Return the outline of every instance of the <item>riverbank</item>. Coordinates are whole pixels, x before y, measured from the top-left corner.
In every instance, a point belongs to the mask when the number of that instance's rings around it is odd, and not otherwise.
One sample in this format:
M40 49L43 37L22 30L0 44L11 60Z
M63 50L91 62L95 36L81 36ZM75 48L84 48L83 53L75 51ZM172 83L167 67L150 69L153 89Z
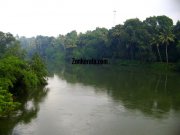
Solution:
M167 64L166 62L144 62L132 60L110 60L110 65L113 65L119 68L120 67L124 69L129 68L127 69L134 70L132 69L139 71L149 71L159 73L179 73L178 66L179 68L178 64L179 65L178 63L171 63Z

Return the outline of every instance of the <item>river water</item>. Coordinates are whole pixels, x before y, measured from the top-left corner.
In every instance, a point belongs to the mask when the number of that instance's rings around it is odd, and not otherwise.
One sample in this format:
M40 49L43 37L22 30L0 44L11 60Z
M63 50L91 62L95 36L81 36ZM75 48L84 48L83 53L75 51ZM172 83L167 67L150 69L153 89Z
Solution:
M144 71L140 71L106 67L67 67L61 70L52 72L52 73L48 78L48 84L44 89L35 91L32 95L25 98L24 106L20 115L18 116L3 120L0 120L0 134L5 135L180 135L180 128L180 76L176 74L169 74L155 73Z

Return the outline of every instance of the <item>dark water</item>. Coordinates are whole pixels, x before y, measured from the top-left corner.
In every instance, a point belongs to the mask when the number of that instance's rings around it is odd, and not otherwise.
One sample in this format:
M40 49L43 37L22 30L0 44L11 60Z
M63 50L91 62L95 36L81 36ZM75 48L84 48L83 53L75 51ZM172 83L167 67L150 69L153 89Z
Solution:
M89 67L85 66L67 66L59 70L50 70L53 72L48 79L48 85L44 89L35 91L32 95L25 98L24 100L24 106L21 112L18 116L11 117L8 119L0 119L0 134L3 135L60 135L180 135L180 75L176 74L154 73L146 71L123 68L93 66Z

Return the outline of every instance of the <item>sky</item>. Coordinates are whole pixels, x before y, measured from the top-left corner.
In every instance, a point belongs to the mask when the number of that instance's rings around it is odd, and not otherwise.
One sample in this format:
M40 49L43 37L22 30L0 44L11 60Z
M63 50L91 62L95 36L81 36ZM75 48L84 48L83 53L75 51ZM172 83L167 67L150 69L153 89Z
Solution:
M53 36L57 36L60 34L65 34L75 29L78 33L81 32L85 32L88 30L93 30L97 27L104 27L109 29L118 24L122 24L128 19L135 18L139 18L140 20L144 20L148 17L152 16L165 15L173 19L174 25L180 18L180 0L0 0L0 31L9 32L15 35L24 36L29 37L39 35Z

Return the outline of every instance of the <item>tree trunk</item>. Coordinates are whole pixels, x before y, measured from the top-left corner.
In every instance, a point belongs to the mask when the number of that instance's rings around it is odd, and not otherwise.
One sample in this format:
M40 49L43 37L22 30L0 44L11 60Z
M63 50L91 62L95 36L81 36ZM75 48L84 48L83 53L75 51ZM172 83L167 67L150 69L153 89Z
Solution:
M158 44L156 45L159 57L160 61L161 63L162 61L161 55L159 49Z
M131 60L134 60L133 51L133 47L131 45Z
M168 42L166 45L166 61L168 65Z

